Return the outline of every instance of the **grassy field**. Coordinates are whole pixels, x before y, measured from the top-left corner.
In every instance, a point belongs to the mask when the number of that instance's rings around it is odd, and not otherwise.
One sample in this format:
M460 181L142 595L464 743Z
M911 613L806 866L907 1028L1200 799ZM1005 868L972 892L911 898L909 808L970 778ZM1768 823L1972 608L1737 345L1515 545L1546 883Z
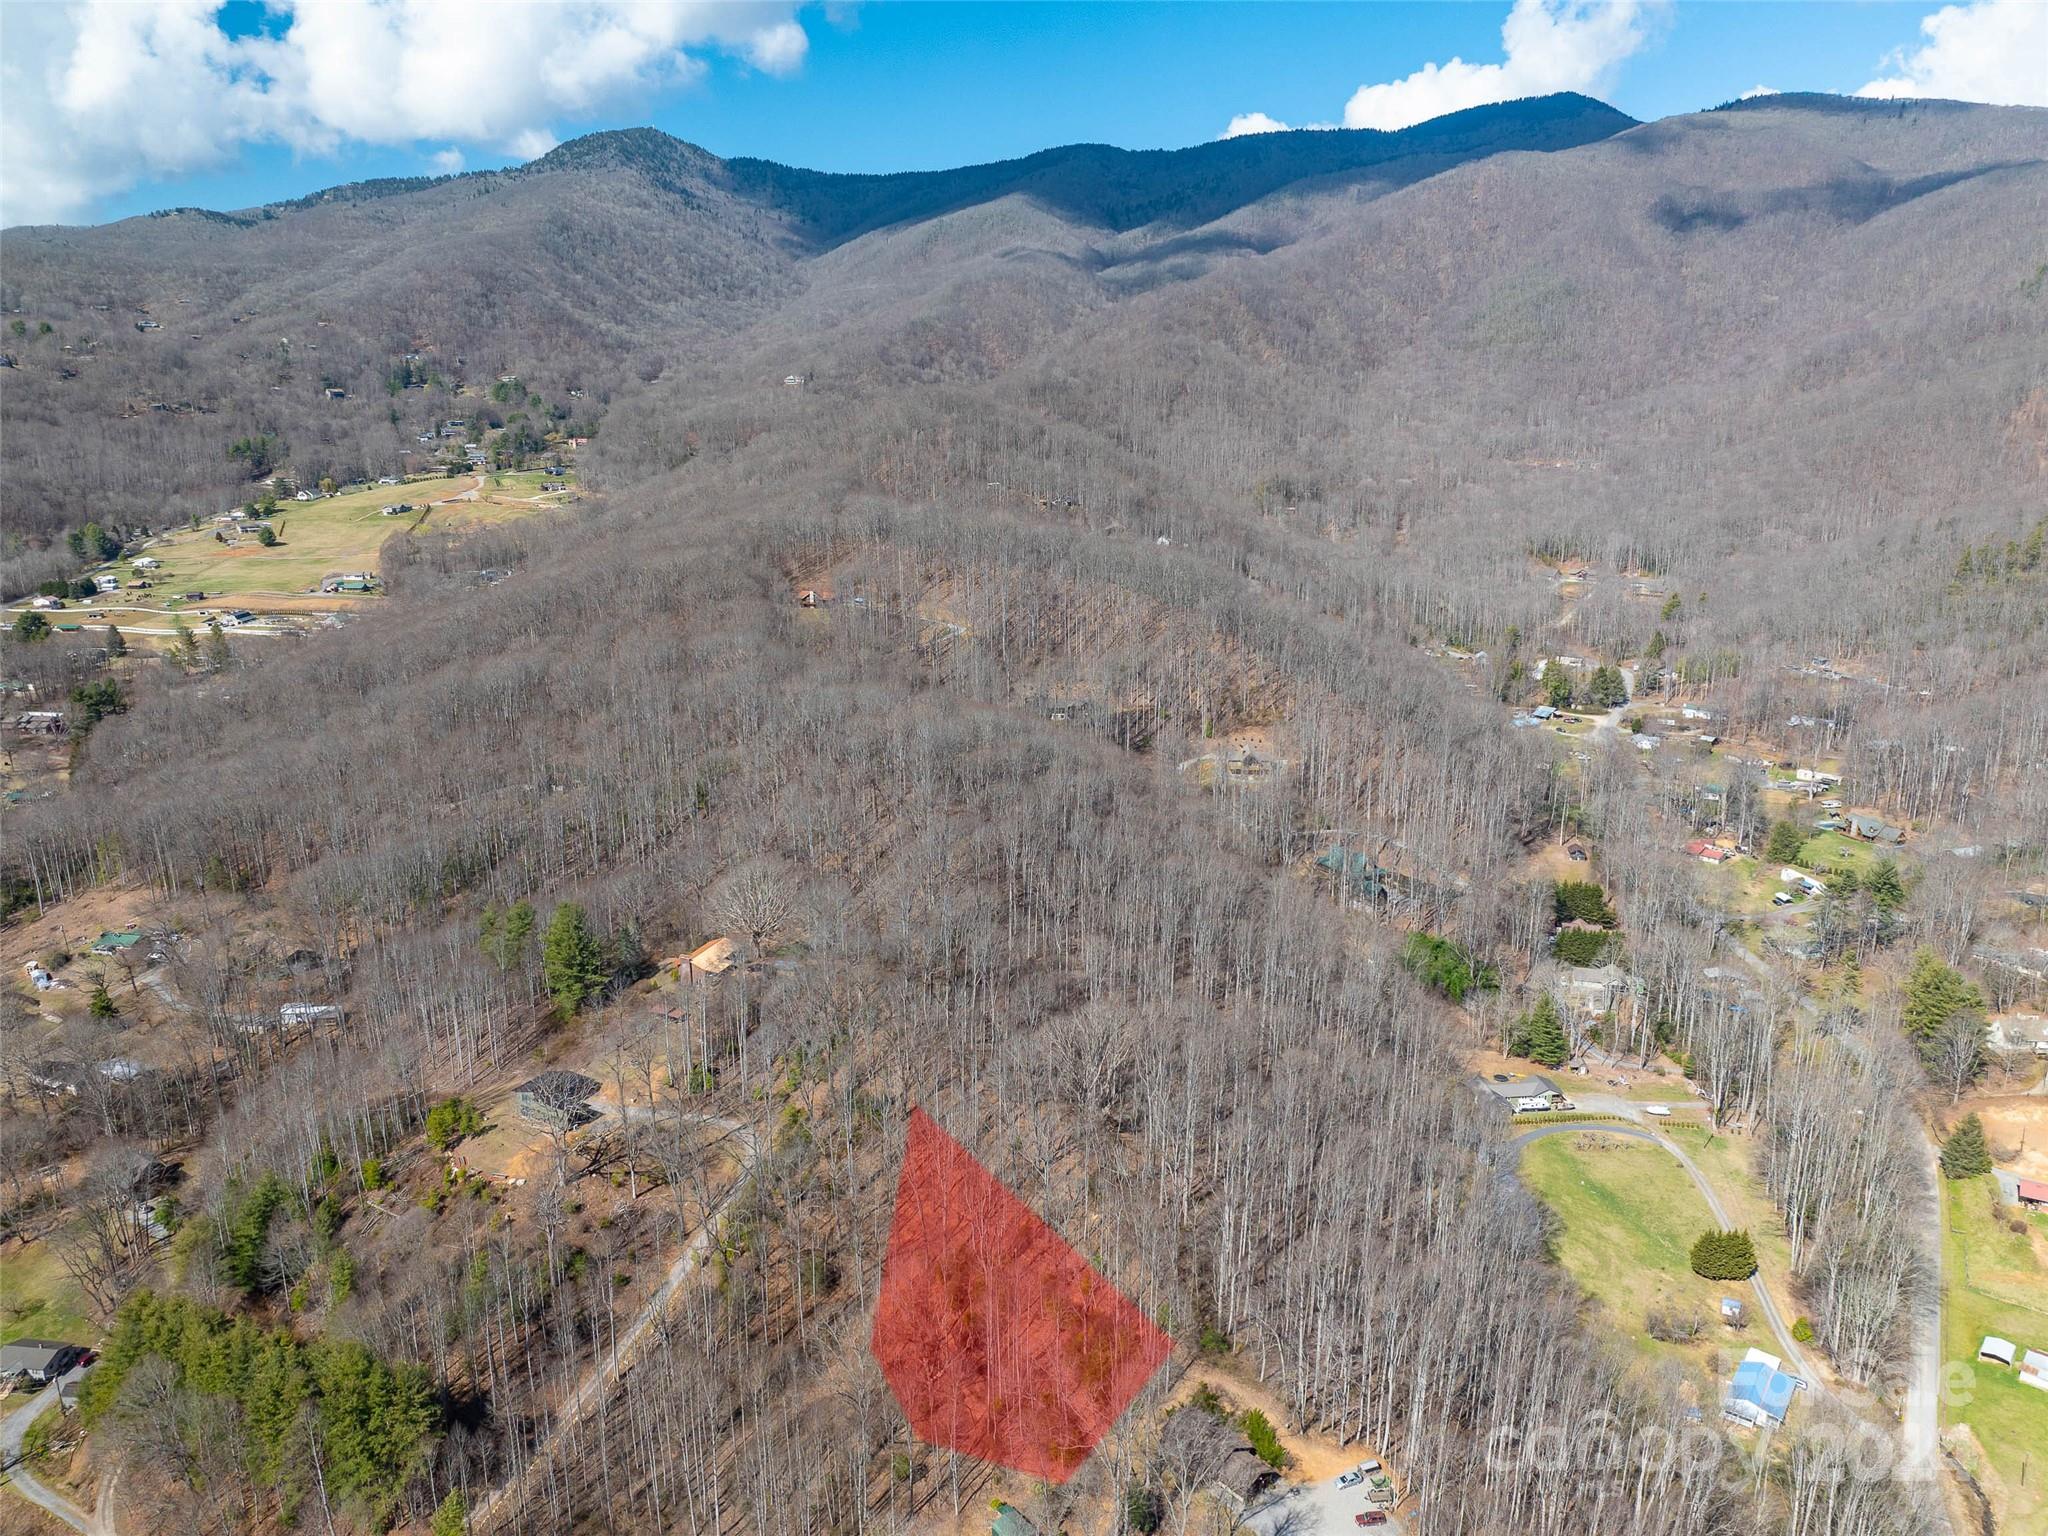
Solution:
M1992 1219L1993 1180L1988 1177L1945 1183L1944 1284L1944 1359L1966 1363L1971 1377L1967 1402L1951 1402L1944 1411L1948 1423L1967 1423L1988 1456L1997 1486L1992 1489L1995 1504L2002 1499L2001 1531L2048 1532L2048 1393L2020 1384L2015 1369L1976 1359L1977 1348L1987 1333L2006 1338L2021 1347L2048 1351L2048 1217L2030 1216L2027 1233L2014 1233Z
M1803 901L1803 895L1798 888L1778 878L1783 865L1760 857L1740 858L1718 867L1702 866L1703 884L1720 910L1743 917L1760 917L1783 910L1773 904L1772 897L1780 891L1790 891Z
M1702 1199L1677 1161L1665 1150L1637 1140L1604 1136L1596 1129L1581 1135L1558 1135L1532 1143L1524 1152L1521 1174L1526 1184L1559 1216L1563 1227L1557 1257L1581 1288L1609 1314L1612 1324L1640 1353L1696 1360L1698 1351L1653 1341L1644 1323L1648 1308L1680 1309L1711 1321L1724 1287L1692 1275L1689 1264L1690 1245L1713 1221Z
M84 1298L48 1242L10 1243L0 1255L0 1341L26 1336L86 1344L97 1343L99 1330L86 1313Z
M375 486L308 503L283 502L269 520L280 536L277 545L267 548L248 540L223 545L210 526L178 532L151 546L146 553L164 562L151 576L164 607L178 608L177 593L201 590L209 597L284 596L316 591L323 576L338 571L375 571L378 549L388 537L416 525L418 513L386 518L378 509L395 502L430 508L422 528L439 530L504 520L563 503L564 495L541 493L542 474L535 470L417 480L402 486ZM449 500L476 489L476 500ZM126 576L126 562L114 567Z
M1830 831L1813 834L1802 847L1798 866L1822 875L1833 869L1852 868L1860 877L1886 857L1899 862L1898 849L1885 849L1860 841L1840 832ZM1901 861L1901 873L1907 873L1907 866Z
M1689 1081L1675 1072L1662 1078L1632 1083L1625 1091L1596 1082L1582 1090L1587 1093L1597 1093L1641 1103L1663 1103L1675 1106L1702 1102L1695 1098Z
M1710 1125L1674 1121L1659 1129L1686 1152L1714 1189L1731 1221L1750 1233L1756 1248L1762 1276L1788 1326L1801 1314L1790 1292L1791 1251L1782 1220L1755 1168L1758 1147L1753 1140L1714 1131ZM1761 1347L1772 1350L1767 1324L1753 1320L1752 1331L1758 1334Z

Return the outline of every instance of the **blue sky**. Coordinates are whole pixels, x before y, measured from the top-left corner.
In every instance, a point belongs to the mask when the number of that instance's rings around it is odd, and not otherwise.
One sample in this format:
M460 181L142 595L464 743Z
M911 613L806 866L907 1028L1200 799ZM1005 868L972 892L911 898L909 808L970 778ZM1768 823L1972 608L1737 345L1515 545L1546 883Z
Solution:
M874 171L973 163L1078 140L1163 148L1274 125L1395 126L1475 101L1563 88L1584 89L1643 119L1701 109L1757 87L2048 102L2048 7L2037 0L1964 0L1961 4L1737 3L1733 0L1519 0L1467 3L991 3L885 0L849 8L709 0L582 0L487 7L474 0L383 0L298 14L283 0L87 0L79 11L10 5L0 50L6 92L0 142L0 220L97 221L179 204L235 208L365 177L506 165L583 131L650 123L726 156L750 154L831 170Z

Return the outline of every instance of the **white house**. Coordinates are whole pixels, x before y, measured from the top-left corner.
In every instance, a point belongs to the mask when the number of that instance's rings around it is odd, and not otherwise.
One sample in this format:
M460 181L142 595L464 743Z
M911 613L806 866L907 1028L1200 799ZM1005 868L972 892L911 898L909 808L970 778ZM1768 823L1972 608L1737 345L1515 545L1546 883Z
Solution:
M118 592L121 587L121 580L118 575L110 573L102 573L94 577L95 590L102 594Z

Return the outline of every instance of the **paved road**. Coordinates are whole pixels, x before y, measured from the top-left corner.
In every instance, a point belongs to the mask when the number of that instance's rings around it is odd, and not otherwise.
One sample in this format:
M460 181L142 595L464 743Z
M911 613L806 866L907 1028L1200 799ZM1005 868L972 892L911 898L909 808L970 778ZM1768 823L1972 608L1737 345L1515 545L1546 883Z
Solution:
M718 1219L757 1171L762 1151L759 1136L745 1123L714 1116L687 1116L717 1127L738 1142L743 1154L741 1174L712 1206L659 1287L625 1329L618 1334L608 1358L595 1363L557 1411L551 1429L520 1474L485 1497L472 1514L472 1530L486 1531L505 1500L519 1494L526 1472L545 1461L546 1455L568 1427L596 1409L638 1358L650 1334L667 1313L678 1290L710 1251ZM650 1119L660 1112L636 1106L619 1110L622 1119Z
M1579 1133L1618 1135L1646 1141L1665 1149L1680 1163L1704 1199L1719 1227L1732 1230L1733 1224L1710 1184L1687 1154L1673 1142L1643 1127L1628 1124L1564 1123L1537 1127L1515 1137L1515 1145L1521 1146L1552 1135ZM1784 1322L1759 1274L1749 1282L1759 1310L1770 1326L1783 1361L1816 1392L1824 1390Z
M15 1491L69 1527L88 1536L113 1536L112 1525L100 1515L77 1508L70 1500L34 1476L24 1465L17 1464L27 1430L39 1415L58 1401L59 1385L53 1382L0 1420L0 1464L9 1467L9 1484Z

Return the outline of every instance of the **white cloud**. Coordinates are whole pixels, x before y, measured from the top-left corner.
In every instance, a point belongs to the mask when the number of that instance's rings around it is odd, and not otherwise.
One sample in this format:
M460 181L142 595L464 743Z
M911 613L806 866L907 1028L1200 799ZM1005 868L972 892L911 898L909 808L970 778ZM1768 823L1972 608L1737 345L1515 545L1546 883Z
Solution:
M1233 116L1221 137L1227 139L1250 135L1289 131L1289 125L1273 118L1263 112L1254 112Z
M1458 110L1495 102L1562 91L1597 91L1605 87L1615 68L1648 41L1651 21L1661 8L1654 0L1516 0L1502 28L1503 63L1472 64L1455 57L1445 64L1432 63L1398 81L1360 87L1346 104L1342 121L1349 128L1398 129Z
M1909 53L1903 48L1885 61L1887 74L1862 86L1857 95L1877 98L1936 97L2005 105L2048 106L2048 7L2039 0L1972 0L1968 3L1948 5L1924 17L1919 25L1925 43Z
M531 158L553 146L550 120L589 113L620 96L686 86L704 74L703 52L728 52L769 73L786 74L802 66L808 42L792 0L569 0L556 4L501 4L480 0L275 0L270 34L230 39L218 27L219 0L76 0L70 4L8 4L6 48L0 55L0 223L51 221L86 216L96 200L147 180L169 178L225 164L250 142L279 142L303 154L330 154L347 145L444 144L432 161L446 167L466 144Z
M1443 64L1432 62L1398 81L1360 86L1345 105L1342 125L1347 128L1398 129L1471 106L1563 91L1597 92L1605 88L1616 68L1650 39L1656 22L1668 8L1668 0L1515 0L1502 28L1503 62L1474 64L1455 57ZM1278 130L1284 125L1260 111L1235 116L1223 137Z
M513 156L522 161L538 159L557 146L558 140L552 133L543 128L528 128L514 135L506 147Z
M780 75L790 73L800 67L807 55L808 37L802 27L792 20L757 30L744 49L747 58L755 67L767 73Z
M1739 99L1744 100L1749 100L1781 94L1779 89L1762 84L1757 84L1741 93Z

